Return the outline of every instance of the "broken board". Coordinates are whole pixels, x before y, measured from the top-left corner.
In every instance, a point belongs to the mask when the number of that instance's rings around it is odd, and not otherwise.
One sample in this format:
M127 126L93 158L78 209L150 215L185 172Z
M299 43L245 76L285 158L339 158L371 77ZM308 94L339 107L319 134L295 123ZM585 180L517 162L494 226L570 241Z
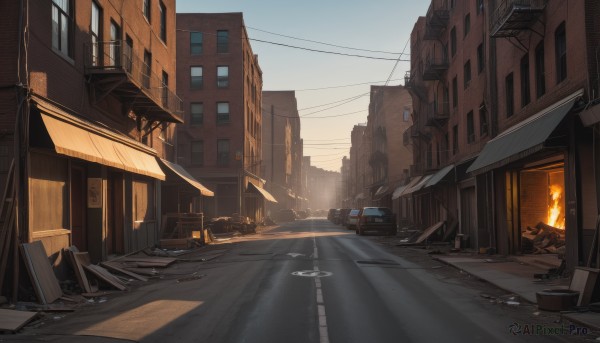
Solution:
M126 257L126 258L119 260L125 262L136 262L138 266L153 267L166 267L173 263L177 260L176 258L158 257Z
M442 228L445 222L444 221L440 221L424 230L417 238L414 242L402 242L397 246L408 245L415 245L420 244L424 241L428 239L431 235L441 228Z
M591 268L581 267L575 267L570 284L569 288L570 290L579 291L580 295L578 299L577 306L587 306L589 303L592 297L600 270Z
M12 310L4 309L0 309L0 331L18 331L38 314L37 312L23 311Z
M70 260L77 279L80 285L84 292L89 293L98 291L98 285L86 277L84 266L91 264L88 252L77 252L75 246L65 250L65 253L69 256L69 260Z
M21 244L21 251L34 288L37 296L41 303L44 304L52 303L63 295L58 281L53 271L44 247L41 241L33 241L35 242Z
M126 290L127 288L116 276L112 275L109 271L102 267L95 265L91 265L84 266L85 270L86 270L92 274L100 280L120 290Z
M149 281L146 277L124 269L116 263L110 262L101 262L101 265L107 269L116 272L126 275L141 281Z

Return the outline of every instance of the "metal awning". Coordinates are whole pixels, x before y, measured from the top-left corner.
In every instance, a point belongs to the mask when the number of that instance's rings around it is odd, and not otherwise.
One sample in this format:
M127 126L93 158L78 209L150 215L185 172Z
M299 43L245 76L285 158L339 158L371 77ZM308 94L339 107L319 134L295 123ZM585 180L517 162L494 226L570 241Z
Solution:
M421 190L431 178L434 174L430 174L422 177L420 181L413 186L409 188L405 189L405 190L402 195L408 195L417 191Z
M94 124L64 113L35 104L40 111L40 116L54 146L56 153L84 160L101 164L134 173L148 176L165 181L165 176L156 159L156 151L140 143Z
M187 172L182 166L160 158L160 162L170 170L182 179L193 187L199 190L201 195L210 197L214 196L214 192L210 190L203 185Z
M404 190L407 186L405 184L404 186L400 186L395 189L392 195L392 200L395 200L399 198Z
M424 188L430 187L435 185L445 178L454 168L454 167L453 163L439 170L434 174L432 176L425 185Z
M591 126L600 122L600 108L597 104L589 107L583 110L579 115L584 126Z
M417 176L413 178L409 181L409 182L405 187L402 192L398 195L398 197L402 197L402 196L410 194L407 191L417 184L422 178L422 176Z
M488 141L477 158L466 171L469 173L482 173L507 164L530 155L543 149L546 141L552 133L573 107L574 103L584 94L582 89L506 130L492 140Z
M260 187L253 184L254 183L249 183L249 188L252 188L257 192L262 195L265 200L272 202L277 203L277 200L266 190Z

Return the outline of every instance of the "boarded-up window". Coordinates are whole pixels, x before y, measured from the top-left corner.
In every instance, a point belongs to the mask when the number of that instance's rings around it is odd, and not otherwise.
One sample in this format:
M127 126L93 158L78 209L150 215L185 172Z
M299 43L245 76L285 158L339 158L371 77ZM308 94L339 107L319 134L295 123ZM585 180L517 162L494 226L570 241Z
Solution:
M155 202L154 181L150 179L134 179L133 184L133 197L134 221L147 221L156 219L155 212Z
M43 231L69 228L68 217L68 189L67 185L68 175L68 168L67 160L62 158L40 154L31 153L30 205L30 224L32 231Z

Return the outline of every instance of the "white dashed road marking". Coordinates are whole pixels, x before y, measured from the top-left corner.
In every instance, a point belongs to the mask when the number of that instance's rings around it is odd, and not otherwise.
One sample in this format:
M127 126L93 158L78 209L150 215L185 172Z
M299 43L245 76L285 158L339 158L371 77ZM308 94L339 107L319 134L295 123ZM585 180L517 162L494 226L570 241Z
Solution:
M325 306L321 285L320 277L315 277L316 295L317 305L318 311L319 325L320 343L329 343L329 339ZM315 273L319 271L318 251L316 241L316 236L313 236L313 264Z

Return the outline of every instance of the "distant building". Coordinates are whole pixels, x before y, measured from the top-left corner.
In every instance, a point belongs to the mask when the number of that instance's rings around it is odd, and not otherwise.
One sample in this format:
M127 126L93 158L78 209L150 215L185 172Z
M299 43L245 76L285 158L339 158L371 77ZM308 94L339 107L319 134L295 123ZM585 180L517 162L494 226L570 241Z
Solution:
M308 185L310 197L309 198L311 209L318 209L341 208L341 196L340 192L341 186L341 176L339 172L328 171L317 167L311 166L308 172Z
M302 172L303 142L300 136L300 118L298 114L297 103L294 91L263 91L263 117L262 136L263 176L267 182L265 187L277 199L278 203L273 203L268 207L271 212L286 208L299 210L304 208L305 198L302 187Z
M351 188L352 208L359 208L370 204L370 196L367 187L371 182L371 176L370 169L368 166L368 155L370 152L370 147L366 133L367 128L366 124L359 124L354 126L351 132L350 164L349 177L349 184Z
M274 200L264 189L264 181L260 176L262 157L262 117L261 113L262 75L257 56L253 54L247 35L242 13L220 13L216 14L186 13L177 15L177 74L178 88L184 100L185 124L178 126L177 161L215 192L215 197L194 203L195 210L204 212L206 217L225 216L240 213L258 222L263 221L265 202Z

